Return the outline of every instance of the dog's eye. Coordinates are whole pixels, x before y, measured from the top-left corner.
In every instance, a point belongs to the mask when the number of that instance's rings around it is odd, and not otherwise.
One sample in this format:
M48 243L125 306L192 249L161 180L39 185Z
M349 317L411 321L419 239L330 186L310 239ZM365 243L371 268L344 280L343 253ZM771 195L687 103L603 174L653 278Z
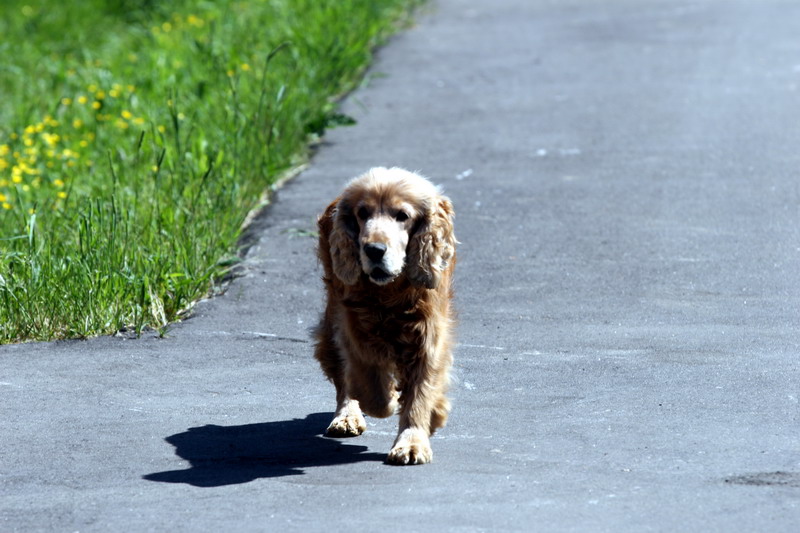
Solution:
M400 222L404 222L405 221L409 218L408 214L403 211L399 211L395 216L396 220Z
M366 220L369 216L369 212L365 207L361 207L358 211L357 214L358 218L362 220Z

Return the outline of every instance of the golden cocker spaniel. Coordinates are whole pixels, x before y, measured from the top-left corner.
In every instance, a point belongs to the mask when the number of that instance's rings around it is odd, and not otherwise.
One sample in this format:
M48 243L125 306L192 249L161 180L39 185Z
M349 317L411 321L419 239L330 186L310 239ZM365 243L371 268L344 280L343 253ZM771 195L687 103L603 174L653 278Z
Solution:
M327 298L326 310L317 329L315 356L329 380L335 385L337 409L326 435L336 437L358 436L366 430L366 423L362 412L374 417L388 417L395 413L399 405L399 432L386 461L393 464L419 464L431 462L432 454L429 437L436 429L444 426L450 409L446 395L452 358L452 279L455 262L454 212L451 202L427 179L402 169L380 167L352 180L318 220L319 234L318 254L323 267Z

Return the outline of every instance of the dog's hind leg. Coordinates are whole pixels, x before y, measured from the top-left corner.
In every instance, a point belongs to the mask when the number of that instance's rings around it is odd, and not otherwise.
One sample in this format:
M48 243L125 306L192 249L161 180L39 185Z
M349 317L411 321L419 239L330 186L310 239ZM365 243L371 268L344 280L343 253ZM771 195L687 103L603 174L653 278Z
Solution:
M431 413L430 432L431 436L437 429L445 427L451 406L449 401L443 394L434 402L434 406Z
M344 373L343 362L337 346L335 342L333 329L331 326L331 321L328 316L329 311L326 309L326 315L314 330L313 334L316 341L314 356L320 364L325 375L336 387L337 391L344 386Z
M437 367L434 372L433 389L436 393L432 402L431 417L429 430L431 435L438 429L445 426L451 409L451 405L446 395L450 384L450 368L452 364L452 353L449 346L441 350L441 356L437 362Z
M349 396L358 400L361 408L365 414L379 418L385 418L393 415L397 409L399 395L396 386L396 382L389 369L355 360L350 360L347 366L345 379Z

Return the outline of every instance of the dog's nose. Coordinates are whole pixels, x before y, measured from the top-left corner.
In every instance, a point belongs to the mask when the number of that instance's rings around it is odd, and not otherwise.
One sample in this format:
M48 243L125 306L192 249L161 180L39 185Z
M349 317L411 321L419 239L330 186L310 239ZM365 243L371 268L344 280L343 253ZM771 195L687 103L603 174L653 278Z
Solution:
M371 261L376 262L380 262L382 259L387 249L386 245L382 243L370 243L365 245L364 246L364 251L367 256Z

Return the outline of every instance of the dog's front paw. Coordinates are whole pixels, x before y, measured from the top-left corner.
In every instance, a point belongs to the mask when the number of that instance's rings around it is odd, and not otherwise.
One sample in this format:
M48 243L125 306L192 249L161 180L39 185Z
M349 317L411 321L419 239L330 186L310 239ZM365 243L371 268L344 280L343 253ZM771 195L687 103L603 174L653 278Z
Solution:
M361 413L354 414L349 413L335 417L329 426L326 431L326 436L331 437L353 437L361 435L366 429L366 421Z
M388 463L398 465L406 465L423 464L431 462L433 454L428 436L424 430L409 428L400 433L388 455L387 460Z

